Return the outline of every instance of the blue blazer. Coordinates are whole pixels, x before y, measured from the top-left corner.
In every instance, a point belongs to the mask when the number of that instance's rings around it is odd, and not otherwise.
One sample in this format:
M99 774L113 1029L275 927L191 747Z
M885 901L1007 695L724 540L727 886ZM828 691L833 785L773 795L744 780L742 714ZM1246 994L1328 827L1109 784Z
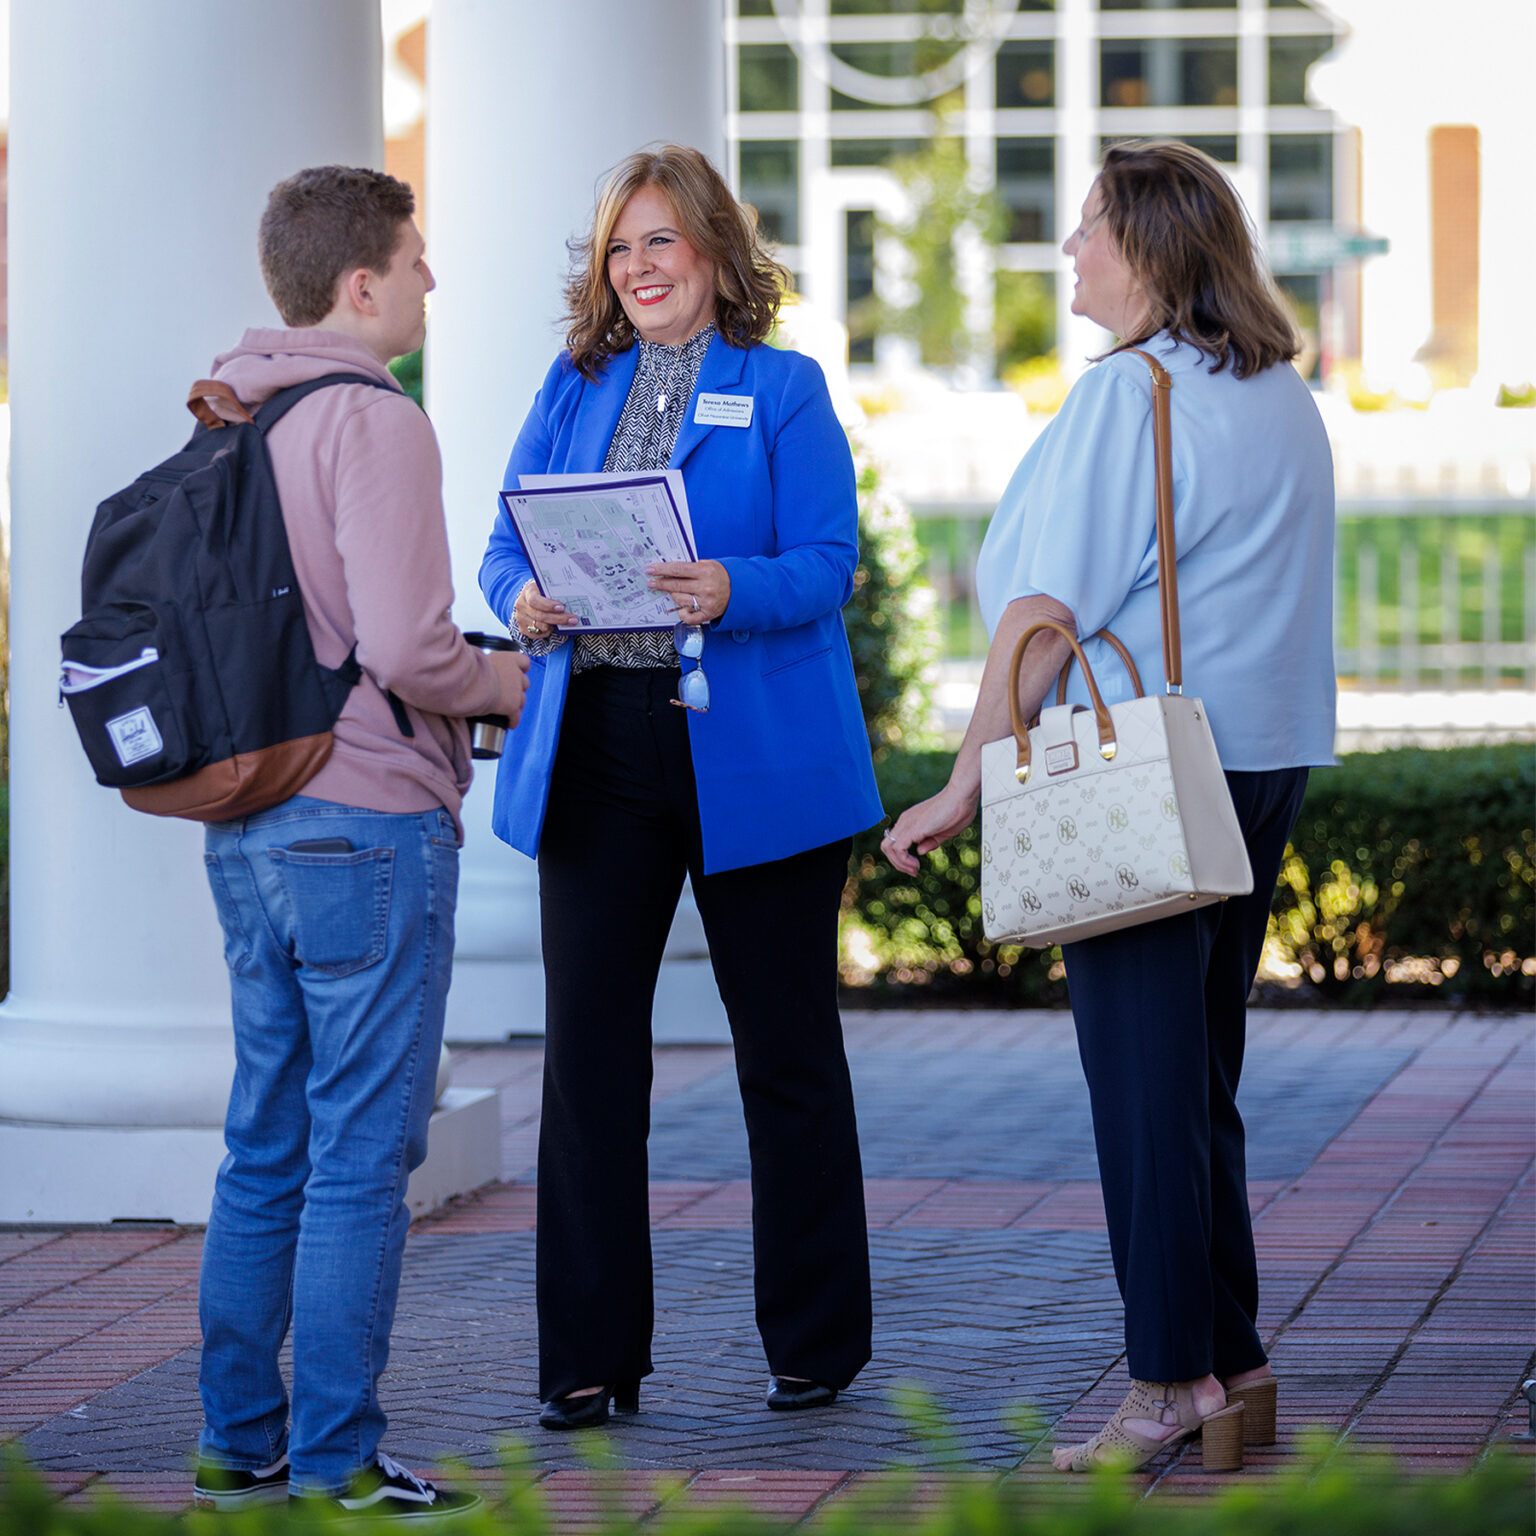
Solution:
M706 354L669 465L682 470L700 559L718 559L731 577L729 607L708 631L702 663L710 678L711 710L687 715L708 873L786 857L866 829L882 816L841 609L851 594L857 559L857 507L851 454L818 366L807 357L761 345L736 349L716 334ZM504 487L517 488L519 474L601 471L634 377L638 347L612 358L598 383L584 379L563 353L549 371L511 453ZM525 711L499 763L492 820L497 835L530 857L537 854L572 663L572 644L532 660ZM490 608L510 627L513 604L532 569L510 520L500 503L479 579ZM746 428L695 423L693 402L704 392L751 398L751 422Z

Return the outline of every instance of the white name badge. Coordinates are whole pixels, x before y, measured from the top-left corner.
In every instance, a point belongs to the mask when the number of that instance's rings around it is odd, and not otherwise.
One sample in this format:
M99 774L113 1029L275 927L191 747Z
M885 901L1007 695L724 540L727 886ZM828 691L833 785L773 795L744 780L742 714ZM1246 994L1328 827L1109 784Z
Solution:
M745 428L749 426L752 418L754 401L752 396L736 396L706 393L697 396L694 420L696 424Z

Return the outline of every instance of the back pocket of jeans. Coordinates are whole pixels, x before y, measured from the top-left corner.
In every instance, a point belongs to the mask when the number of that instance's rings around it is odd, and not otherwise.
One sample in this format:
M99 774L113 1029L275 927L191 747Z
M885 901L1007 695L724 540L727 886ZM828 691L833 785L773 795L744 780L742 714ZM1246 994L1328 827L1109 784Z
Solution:
M308 968L333 977L346 977L376 964L385 954L395 849L387 847L343 853L305 853L277 847L269 851L286 888L291 910L295 958Z

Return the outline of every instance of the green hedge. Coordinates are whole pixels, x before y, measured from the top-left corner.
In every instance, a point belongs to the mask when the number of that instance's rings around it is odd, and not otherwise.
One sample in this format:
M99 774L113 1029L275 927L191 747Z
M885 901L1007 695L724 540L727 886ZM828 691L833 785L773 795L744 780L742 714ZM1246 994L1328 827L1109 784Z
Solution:
M1536 996L1536 835L1536 754L1525 744L1439 750L1405 749L1346 757L1339 766L1314 771L1275 895L1265 970L1305 997L1353 1006L1428 994L1500 1005L1527 1004ZM1061 1005L1067 1000L1059 954L992 945L981 935L979 826L975 826L928 859L915 879L896 871L881 855L879 827L858 838L843 919L843 979L874 1001L916 995L959 1002ZM952 757L944 752L894 752L876 767L884 801L891 815L934 792L946 781Z
M1466 1476L1400 1476L1384 1458L1326 1457L1321 1443L1274 1476L1237 1477L1206 1497L1144 1499L1140 1481L1104 1473L1059 1484L996 1479L985 1474L904 1469L880 1474L856 1494L837 1499L809 1528L832 1536L1117 1536L1458 1536L1530 1536L1536 1529L1529 1469L1506 1455L1494 1455ZM170 1515L110 1499L62 1503L14 1458L0 1475L0 1536L271 1536L295 1530L387 1529L399 1520L290 1523L282 1506L230 1514ZM640 1529L661 1536L774 1536L790 1531L790 1523L728 1505L691 1505L686 1491L662 1490L664 1507ZM514 1468L496 1505L441 1527L469 1536L553 1536L562 1528L535 1485ZM596 1536L615 1536L638 1529L615 1481L606 1510L583 1528Z

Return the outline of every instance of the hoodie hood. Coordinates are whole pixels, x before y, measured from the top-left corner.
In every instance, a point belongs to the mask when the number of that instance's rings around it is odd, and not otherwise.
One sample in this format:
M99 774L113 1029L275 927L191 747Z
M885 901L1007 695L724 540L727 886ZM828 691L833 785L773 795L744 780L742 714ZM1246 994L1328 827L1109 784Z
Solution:
M400 388L389 371L361 342L342 333L316 328L286 329L249 328L238 345L215 358L214 377L228 384L248 407L258 406L281 389L335 372L353 371Z

